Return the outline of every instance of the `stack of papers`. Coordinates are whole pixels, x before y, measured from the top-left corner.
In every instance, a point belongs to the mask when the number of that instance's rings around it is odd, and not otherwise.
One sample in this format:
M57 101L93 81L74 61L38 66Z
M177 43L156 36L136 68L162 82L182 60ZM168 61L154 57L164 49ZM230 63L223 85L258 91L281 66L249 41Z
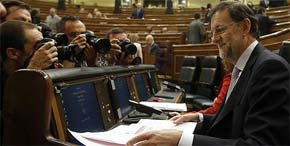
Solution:
M172 121L168 120L159 120L145 119L141 119L137 124L125 125L121 125L111 130L104 132L90 132L80 133L69 130L72 135L80 142L85 145L96 146L122 146L126 145L127 141L128 141L135 136L144 132L152 130L171 129L175 129L187 132L189 132L193 133L194 130L196 126L196 122L187 122L176 126Z
M139 103L150 107L156 108L162 110L173 111L177 111L182 112L187 111L187 107L185 103L175 103L159 102L147 102L143 101Z

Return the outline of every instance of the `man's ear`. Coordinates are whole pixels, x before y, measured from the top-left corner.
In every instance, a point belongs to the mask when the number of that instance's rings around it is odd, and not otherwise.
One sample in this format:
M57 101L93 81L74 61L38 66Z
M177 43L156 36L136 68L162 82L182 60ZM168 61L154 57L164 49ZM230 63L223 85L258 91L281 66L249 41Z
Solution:
M250 32L251 24L252 26L250 19L247 18L243 20L243 27L242 25L243 29L244 34L245 33L249 33Z
M8 58L12 60L18 60L20 55L18 50L17 50L13 48L7 48L6 53L7 55L7 59Z

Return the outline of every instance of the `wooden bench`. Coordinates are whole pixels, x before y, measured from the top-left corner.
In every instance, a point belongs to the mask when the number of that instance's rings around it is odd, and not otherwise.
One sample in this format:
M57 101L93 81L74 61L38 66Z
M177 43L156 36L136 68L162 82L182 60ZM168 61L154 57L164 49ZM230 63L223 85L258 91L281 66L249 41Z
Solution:
M260 37L259 40L262 44L267 44L275 42L281 42L281 41L290 39L290 27L285 29L284 29L280 31L279 31L266 35Z

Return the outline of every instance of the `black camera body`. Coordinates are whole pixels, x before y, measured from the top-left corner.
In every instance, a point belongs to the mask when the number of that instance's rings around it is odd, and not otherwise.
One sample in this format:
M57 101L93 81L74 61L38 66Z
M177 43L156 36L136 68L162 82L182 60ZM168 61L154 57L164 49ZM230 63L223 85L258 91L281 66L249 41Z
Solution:
M93 31L87 31L82 34L85 34L87 41L87 43L93 47L96 51L97 52L102 54L106 54L110 51L111 47L111 43L110 43L109 39L105 39L103 38L97 39Z
M75 48L78 46L74 44L72 44L65 46L58 46L58 42L53 39L49 38L43 38L43 39L39 41L35 44L35 48L36 50L38 49L46 43L49 42L54 42L57 49L58 54L58 58L61 60L70 60L75 54Z
M125 55L132 55L136 54L137 50L137 47L132 43L128 40L123 40L121 41L117 44L121 47L121 51L125 53Z

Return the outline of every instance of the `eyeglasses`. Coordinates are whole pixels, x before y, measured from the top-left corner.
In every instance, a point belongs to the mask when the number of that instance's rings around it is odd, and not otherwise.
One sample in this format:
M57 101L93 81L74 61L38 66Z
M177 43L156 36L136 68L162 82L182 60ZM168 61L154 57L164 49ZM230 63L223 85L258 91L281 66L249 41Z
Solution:
M216 35L220 35L224 33L229 27L230 26L234 24L234 22L232 22L226 25L219 25L214 29L210 32L211 36L212 37Z

